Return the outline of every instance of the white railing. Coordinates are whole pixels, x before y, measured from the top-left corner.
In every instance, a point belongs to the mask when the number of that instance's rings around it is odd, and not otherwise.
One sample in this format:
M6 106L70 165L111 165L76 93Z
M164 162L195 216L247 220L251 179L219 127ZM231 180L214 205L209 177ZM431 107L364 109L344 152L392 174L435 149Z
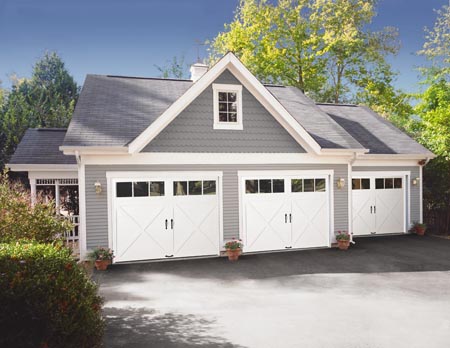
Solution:
M67 216L67 218L73 225L72 229L64 233L64 237L67 243L74 243L78 242L79 238L79 231L80 219L79 215L70 215L72 216Z

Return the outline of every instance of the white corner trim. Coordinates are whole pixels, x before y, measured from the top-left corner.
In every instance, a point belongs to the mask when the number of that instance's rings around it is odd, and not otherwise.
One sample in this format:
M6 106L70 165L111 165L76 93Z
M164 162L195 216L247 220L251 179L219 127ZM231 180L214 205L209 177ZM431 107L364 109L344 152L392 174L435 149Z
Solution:
M214 120L213 125L213 129L243 130L243 122L242 99L242 85L222 84L212 84L213 92L213 116ZM219 92L231 92L236 93L236 103L237 107L236 114L236 122L220 122L219 117L219 100L218 96Z
M87 245L86 222L86 191L85 172L85 168L84 164L81 164L78 171L79 198L79 212L80 216L79 235L80 259L85 260L87 256Z
M282 124L307 151L320 154L320 146L311 136L286 110L281 104L241 62L237 58L231 51L220 60L206 73L197 81L176 101L158 118L134 140L129 144L129 153L136 153L140 151L174 119L204 90L226 69L228 68L238 79L259 101L264 100L264 105L269 112Z
M423 223L423 166L420 166L419 171L419 201L420 199L419 206L419 212L420 210L419 217L419 222L422 223ZM413 179L412 177L411 179Z

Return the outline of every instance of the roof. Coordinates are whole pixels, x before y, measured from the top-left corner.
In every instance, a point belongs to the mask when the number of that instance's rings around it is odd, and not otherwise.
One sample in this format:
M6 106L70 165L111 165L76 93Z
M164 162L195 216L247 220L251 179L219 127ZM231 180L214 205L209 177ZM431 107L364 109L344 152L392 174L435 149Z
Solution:
M95 75L87 75L87 76L64 140L64 146L125 146L140 134L152 123L192 85L192 81L182 80L143 78Z
M347 132L342 127L319 108L318 108L314 102L304 94L297 87L269 86L265 86L285 108L306 130L322 148L343 149L364 149L364 147Z
M66 129L56 128L44 128L38 129L30 128L25 133L9 162L9 164L69 164L76 164L75 156L65 155L59 150L59 147L63 142L66 133Z
M82 91L77 103L73 117L62 145L67 146L126 147L160 116L192 86L193 82L189 80L132 77L104 75L87 75ZM432 155L432 153L416 142L389 122L369 109L361 106L328 104L316 104L295 87L266 85L267 90L278 100L287 111L323 149L369 149L369 154L417 154Z
M388 121L367 107L354 105L324 104L317 104L319 108L325 112L352 137L366 148L370 150L369 154L421 154L431 156L434 154L418 143Z

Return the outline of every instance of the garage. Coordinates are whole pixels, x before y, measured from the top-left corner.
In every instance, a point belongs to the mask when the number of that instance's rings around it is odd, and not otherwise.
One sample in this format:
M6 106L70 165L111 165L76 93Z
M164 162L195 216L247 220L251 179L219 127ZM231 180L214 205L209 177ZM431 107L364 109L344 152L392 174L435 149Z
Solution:
M381 234L404 233L407 231L407 187L409 173L398 173L394 172L386 173L362 173L354 172L352 178L352 204L353 226L353 234L362 236L367 235Z
M135 261L144 260L218 255L221 230L220 223L220 195L221 173L165 173L145 175L141 174L135 175L124 173L118 177L110 176L111 190L113 249L116 255L115 262Z
M242 204L241 223L243 232L245 251L250 252L293 249L321 247L326 247L330 245L330 231L332 231L332 222L330 208L331 189L329 184L332 173L304 172L287 173L281 172L262 173L258 172L240 172L241 200Z

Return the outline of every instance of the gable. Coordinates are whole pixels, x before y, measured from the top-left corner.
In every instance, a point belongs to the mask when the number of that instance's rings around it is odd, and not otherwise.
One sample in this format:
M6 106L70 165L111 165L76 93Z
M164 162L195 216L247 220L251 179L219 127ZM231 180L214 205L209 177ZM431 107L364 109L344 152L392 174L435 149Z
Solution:
M302 153L307 152L297 142L244 86L242 92L243 130L222 130L213 128L214 121L213 114L213 89L211 84L198 96L163 130L148 144L143 148L142 152L200 152L237 153ZM240 81L227 69L215 79L213 83L241 85Z

